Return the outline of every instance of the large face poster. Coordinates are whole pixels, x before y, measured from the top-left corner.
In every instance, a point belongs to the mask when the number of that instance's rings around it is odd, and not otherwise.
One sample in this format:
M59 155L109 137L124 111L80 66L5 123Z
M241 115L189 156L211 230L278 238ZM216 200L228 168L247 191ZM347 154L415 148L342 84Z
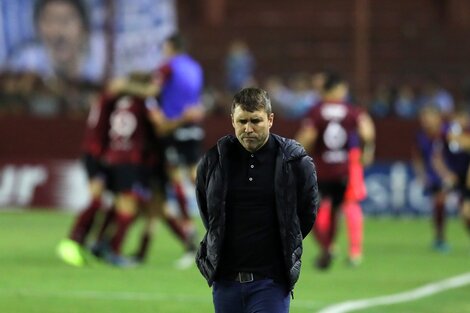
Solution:
M16 0L0 0L0 73L2 80L0 84L0 96L6 96L0 108L10 101L13 106L40 114L55 114L68 108L85 110L87 99L75 99L73 95L86 94L85 89L99 90L104 81L115 76L122 76L134 71L152 71L161 61L161 43L165 38L176 30L176 6L173 0ZM24 96L21 104L19 98L11 97L15 92ZM32 97L28 97L32 92L37 93Z
M162 44L165 39L176 31L177 26L176 5L174 0L142 0L136 1L118 0L119 5L116 8L114 47L114 61L113 71L114 75L121 76L133 71L145 71L154 70L158 64L162 61Z

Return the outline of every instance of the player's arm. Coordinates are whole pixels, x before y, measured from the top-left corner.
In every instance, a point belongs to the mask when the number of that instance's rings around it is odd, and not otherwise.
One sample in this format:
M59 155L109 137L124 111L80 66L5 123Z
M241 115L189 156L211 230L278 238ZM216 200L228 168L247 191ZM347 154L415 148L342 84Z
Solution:
M127 78L119 78L113 79L110 83L108 87L108 92L115 95L118 94L127 94L143 98L152 97L156 97L160 93L161 87L161 79L158 77L154 77L148 81L143 81L135 80Z
M362 152L362 162L364 166L371 165L374 159L375 149L376 132L374 124L369 114L363 111L358 117L358 132L361 139L363 145Z
M156 106L151 106L147 105L148 113L148 117L152 124L154 129L158 136L164 136L169 134L178 128L188 123L194 123L199 122L203 119L205 114L202 105L198 105L189 107L185 110L180 118L176 119L168 119L165 115L161 109Z
M423 158L416 147L414 147L411 152L413 169L414 169L416 175L421 182L425 182L425 176L426 178L425 169Z
M296 141L298 141L306 150L312 152L313 148L318 136L318 132L313 123L310 119L307 119L303 120L299 130L298 131L295 137Z
M433 149L432 158L432 165L435 170L441 178L444 183L445 187L449 188L453 187L457 183L458 179L456 175L449 169L444 160L442 143L439 143L436 148Z

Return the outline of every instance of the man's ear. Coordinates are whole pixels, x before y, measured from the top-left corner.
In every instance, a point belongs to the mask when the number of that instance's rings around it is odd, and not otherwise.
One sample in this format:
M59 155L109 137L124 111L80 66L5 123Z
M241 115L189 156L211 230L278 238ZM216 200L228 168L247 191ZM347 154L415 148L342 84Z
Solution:
M270 128L272 127L274 118L274 113L270 113L268 117L269 127Z

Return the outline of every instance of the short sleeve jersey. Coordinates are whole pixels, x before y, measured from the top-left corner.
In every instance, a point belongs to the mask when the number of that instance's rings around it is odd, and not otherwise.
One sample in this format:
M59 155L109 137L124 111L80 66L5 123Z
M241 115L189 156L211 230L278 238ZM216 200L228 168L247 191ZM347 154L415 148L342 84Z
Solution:
M358 116L360 111L348 104L343 102L321 102L309 112L307 117L312 122L318 133L317 139L313 148L313 156L317 167L318 177L318 181L339 181L348 178L348 170L349 150L352 144L357 145L357 124Z
M434 168L433 163L433 156L437 147L435 146L439 143L439 138L432 138L422 130L417 133L416 139L416 144L421 157L422 158L426 175L427 185L433 185L438 186L441 184L441 180L438 175Z
M180 118L185 110L189 107L199 104L203 86L203 72L201 66L187 54L181 54L172 58L168 62L158 69L156 74L163 78L163 84L159 100L163 111L166 117L170 119L176 119Z
M128 96L123 96L114 100L114 105L109 117L108 142L107 148L105 152L105 160L110 164L141 164L145 161L144 156L149 134L150 123L147 117L147 111L144 100L139 98Z

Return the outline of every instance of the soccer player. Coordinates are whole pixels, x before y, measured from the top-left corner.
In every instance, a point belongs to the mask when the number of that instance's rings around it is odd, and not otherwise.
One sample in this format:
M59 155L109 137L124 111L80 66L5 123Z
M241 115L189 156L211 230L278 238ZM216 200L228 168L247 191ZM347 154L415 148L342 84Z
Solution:
M85 264L83 249L98 212L102 207L102 195L106 185L106 169L102 159L104 150L107 144L107 138L109 111L107 96L103 94L97 102L92 102L86 125L84 138L82 146L83 154L82 161L88 177L88 183L91 200L89 204L76 218L73 226L67 239L62 240L57 248L57 253L62 260L67 263L76 266L81 266Z
M350 157L354 156L356 161L360 155L358 135L359 131L359 118L358 111L345 101L348 93L348 84L338 75L334 73L326 73L322 101L310 111L297 135L297 139L316 160L318 171L318 184L322 201L330 200L331 208L329 214L322 213L324 202L321 206L318 223L319 231L314 230L322 251L316 262L316 266L320 269L326 269L330 266L333 254L333 245L337 230L338 212L345 199L348 181L357 178L350 176ZM362 214L359 206L349 208L349 212ZM359 193L352 200L360 200ZM321 214L330 217L322 220ZM359 219L359 226L363 225Z
M455 112L450 122L444 128L443 135L439 144L433 156L433 164L437 172L440 176L446 188L457 190L461 196L461 213L466 227L470 234L470 141L470 117L467 111L460 109Z
M203 74L201 66L185 52L185 43L181 35L176 34L169 37L164 44L164 51L167 61L158 71L158 77L160 81L161 91L159 95L162 110L168 119L180 118L187 108L200 105L203 83ZM198 123L189 123L177 128L166 137L166 156L169 178L181 211L185 228L192 233L191 238L193 242L188 243L187 253L174 264L179 268L184 269L194 264L196 233L196 229L191 217L188 200L183 184L185 173L189 173L190 180L194 185L197 164L202 153L202 141L204 137L204 131Z
M151 125L147 115L147 110L143 99L133 96L113 92L114 98L110 99L112 107L109 119L108 144L103 154L103 158L108 165L109 187L115 195L114 205L115 209L114 224L115 228L110 240L110 250L104 255L107 261L115 265L124 266L127 260L121 257L122 244L129 227L137 213L141 201L149 200L149 191L144 179L144 157L148 134L151 130Z
M441 139L444 123L442 116L438 109L433 106L426 106L421 109L419 114L420 128L416 138L416 146L412 151L414 168L418 177L424 184L425 192L431 196L433 204L433 215L434 237L433 247L436 251L443 252L447 252L449 247L445 237L445 224L446 220L445 205L445 200L447 193L441 178L434 168L433 160L433 156L435 152L436 146Z

